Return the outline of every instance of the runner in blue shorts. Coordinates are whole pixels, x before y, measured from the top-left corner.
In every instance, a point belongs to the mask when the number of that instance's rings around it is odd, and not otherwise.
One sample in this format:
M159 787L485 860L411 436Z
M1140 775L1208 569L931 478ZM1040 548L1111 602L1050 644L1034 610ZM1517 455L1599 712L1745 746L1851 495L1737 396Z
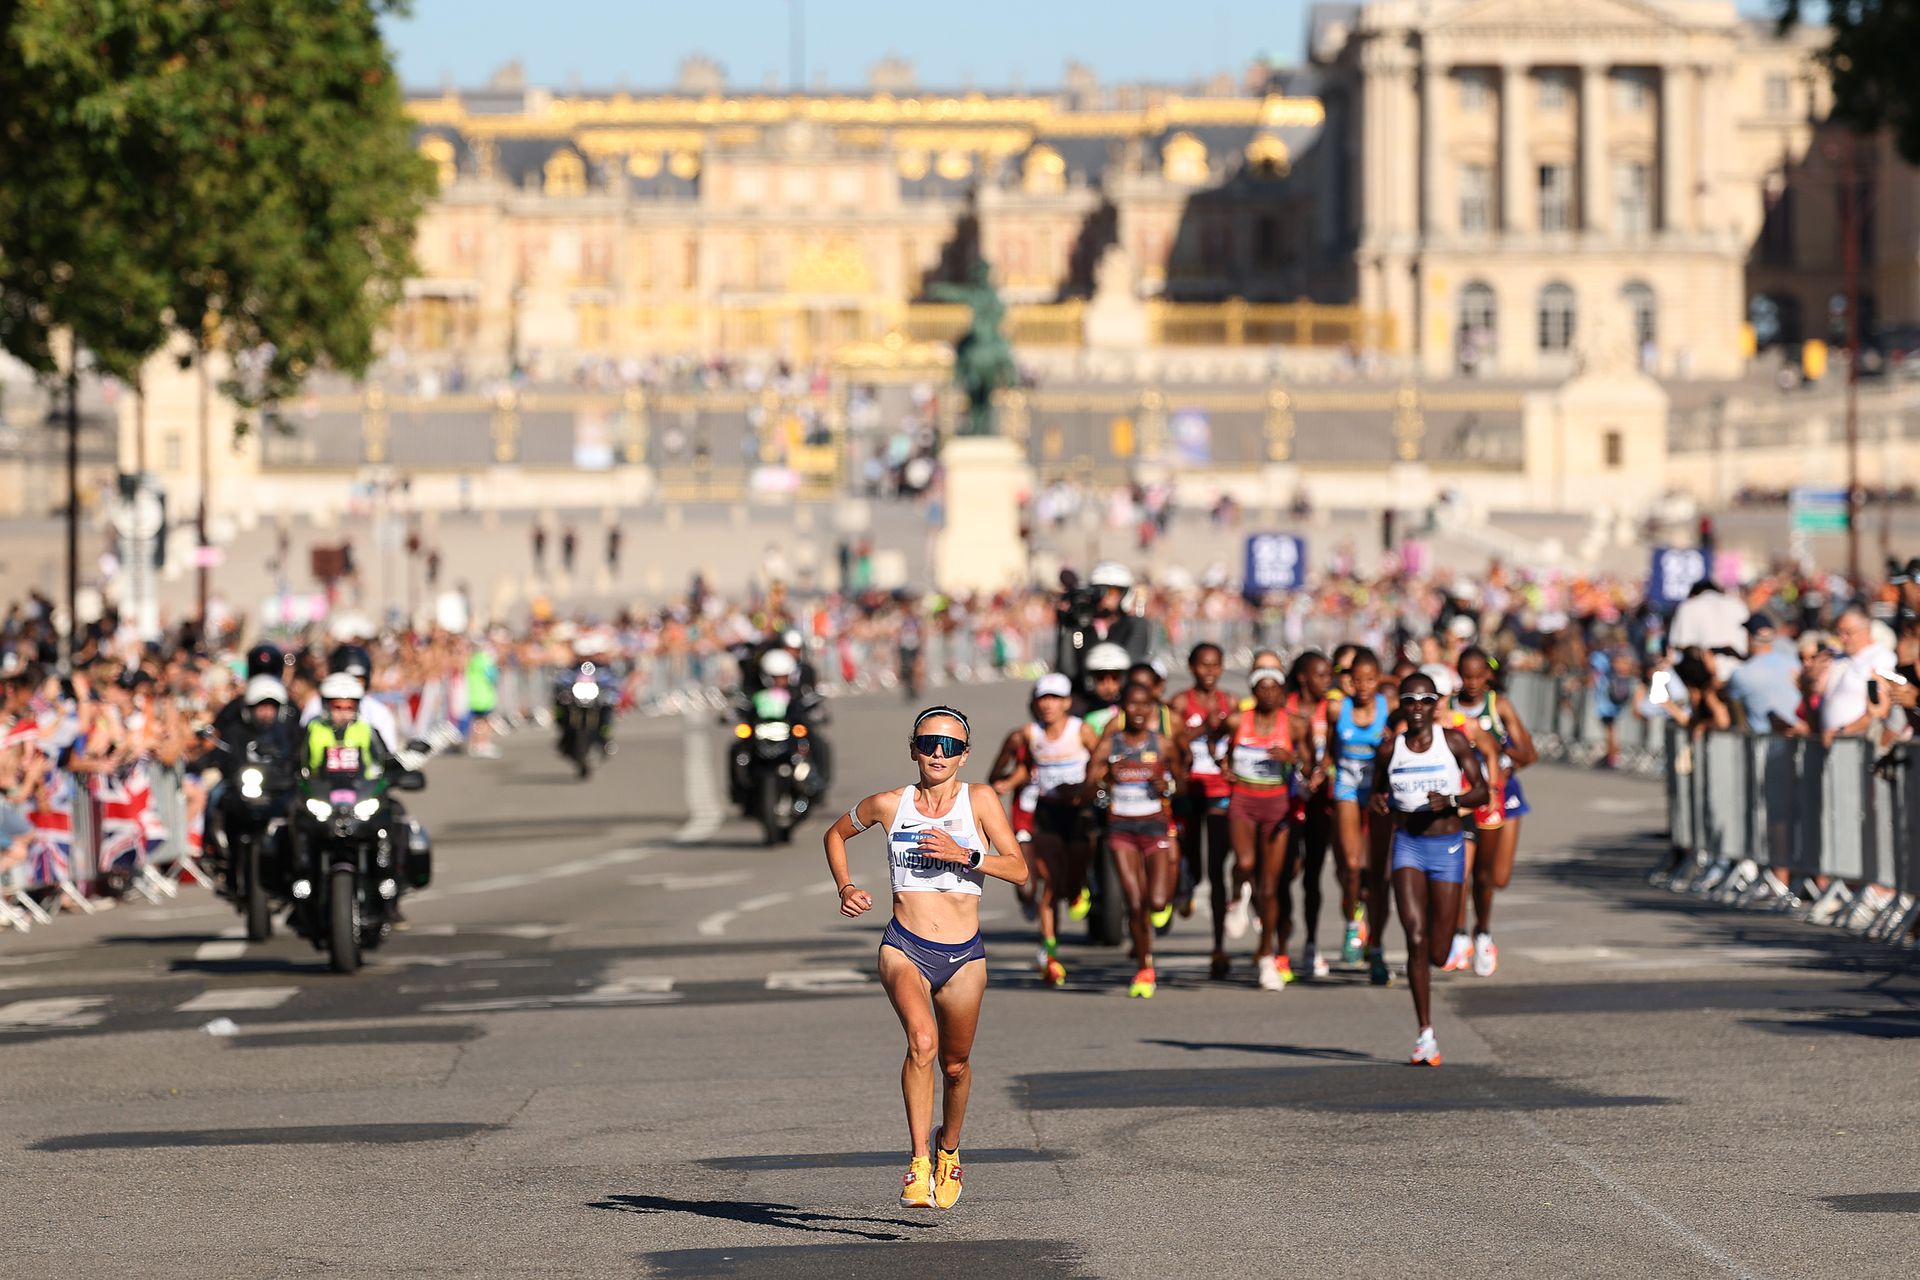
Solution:
M1386 900L1389 824L1368 822L1368 809L1372 791L1374 761L1388 729L1391 713L1387 698L1379 692L1380 672L1378 657L1368 648L1351 649L1347 662L1348 696L1342 700L1331 727L1332 751L1335 762L1334 795L1342 913L1346 926L1341 958L1345 965L1358 964L1372 939L1371 961L1374 980L1381 986L1389 980L1385 961L1378 948L1390 910Z
M1474 749L1464 735L1435 725L1440 699L1431 677L1416 672L1402 681L1399 708L1407 728L1383 742L1376 756L1371 807L1376 818L1391 820L1393 826L1392 879L1408 948L1408 977L1420 1029L1410 1061L1415 1065L1439 1066L1441 1059L1431 1021L1430 998L1431 968L1444 962L1450 940L1443 924L1457 913L1465 869L1465 823L1461 815L1488 801L1488 787Z

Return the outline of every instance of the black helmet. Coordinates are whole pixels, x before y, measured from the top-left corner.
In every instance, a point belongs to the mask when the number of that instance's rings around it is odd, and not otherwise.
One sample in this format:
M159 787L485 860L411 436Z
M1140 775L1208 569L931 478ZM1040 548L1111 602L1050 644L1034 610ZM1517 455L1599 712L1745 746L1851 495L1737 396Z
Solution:
M252 647L246 655L246 671L249 678L264 675L279 678L284 674L285 657L283 651L273 643L263 642Z
M365 683L371 672L371 658L367 649L357 644L343 644L334 649L329 659L328 670L330 674L345 673L351 674Z

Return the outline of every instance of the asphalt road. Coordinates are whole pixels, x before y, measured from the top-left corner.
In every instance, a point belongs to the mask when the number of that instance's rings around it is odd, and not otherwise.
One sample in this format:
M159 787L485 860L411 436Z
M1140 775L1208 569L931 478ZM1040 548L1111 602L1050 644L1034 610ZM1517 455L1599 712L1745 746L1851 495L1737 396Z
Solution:
M985 902L992 970L967 1133L965 1199L944 1215L897 1207L905 1145L897 1082L902 1037L871 973L883 911L858 924L837 917L812 824L790 849L764 850L731 821L702 843L674 844L686 821L687 726L656 721L622 725L622 753L588 784L574 783L541 734L516 735L501 761L441 760L414 806L437 833L439 881L367 972L343 979L291 937L252 947L228 935L238 918L196 889L164 908L131 906L0 940L0 1177L10 1274L37 1276L517 1275L1166 1277L1352 1273L1571 1276L1833 1276L1909 1270L1920 1240L1914 1041L1920 1036L1920 982L1909 959L1818 930L1681 901L1639 882L1658 847L1659 793L1643 782L1539 768L1515 887L1502 899L1500 974L1441 978L1436 1014L1447 1065L1433 1072L1402 1066L1415 1029L1405 989L1372 990L1357 973L1261 994L1247 978L1209 984L1198 918L1162 944L1163 989L1151 1002L1125 999L1125 956L1068 944L1069 989L1049 992L1030 976L1031 939L1003 885ZM905 779L901 704L873 697L839 705L843 798ZM1017 691L951 690L987 727L1011 723ZM693 748L718 758L718 730L706 725ZM200 1028L223 1016L240 1030L219 1038ZM855 845L872 880L878 845Z

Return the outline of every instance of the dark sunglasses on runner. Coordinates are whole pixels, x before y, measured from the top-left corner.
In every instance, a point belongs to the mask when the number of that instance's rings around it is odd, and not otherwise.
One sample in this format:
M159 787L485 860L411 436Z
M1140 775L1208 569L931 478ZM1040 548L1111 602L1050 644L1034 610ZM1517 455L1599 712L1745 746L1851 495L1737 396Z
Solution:
M940 734L921 734L913 736L912 745L916 753L928 757L940 755L950 759L956 758L968 750L969 745L966 740L948 735Z
M1402 705L1413 703L1437 703L1440 699L1438 693L1412 693L1401 695L1400 700Z

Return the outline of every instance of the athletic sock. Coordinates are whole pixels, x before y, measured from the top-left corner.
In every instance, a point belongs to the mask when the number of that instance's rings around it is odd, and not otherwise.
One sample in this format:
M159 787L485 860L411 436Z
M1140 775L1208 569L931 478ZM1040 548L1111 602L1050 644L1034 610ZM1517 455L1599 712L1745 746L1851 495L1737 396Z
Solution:
M1047 955L1051 957L1056 955L1058 942L1056 937L1054 938L1043 939L1042 946Z

